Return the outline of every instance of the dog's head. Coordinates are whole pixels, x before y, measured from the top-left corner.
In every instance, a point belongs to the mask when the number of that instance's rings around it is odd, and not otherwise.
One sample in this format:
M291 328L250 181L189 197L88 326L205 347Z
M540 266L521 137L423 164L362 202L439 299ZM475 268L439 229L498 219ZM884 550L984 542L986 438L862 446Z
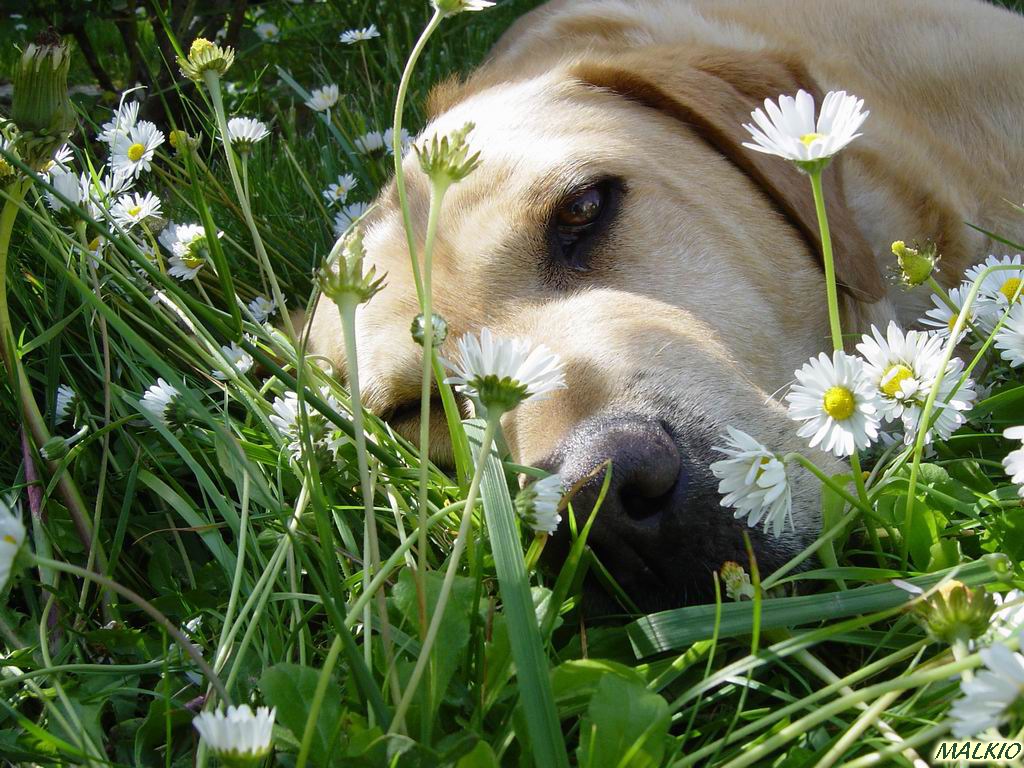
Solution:
M612 576L646 610L708 597L712 573L726 560L746 561L742 533L747 527L721 506L710 467L726 425L734 425L779 451L806 450L774 394L791 380L794 369L828 345L828 325L814 209L807 180L784 161L744 150L742 124L760 100L814 86L782 58L651 48L635 54L572 61L522 79L494 75L442 96L445 103L422 135L446 135L473 121L472 147L480 152L480 168L449 191L442 210L432 272L434 306L451 328L444 354L458 335L487 326L499 334L528 336L558 352L566 364L568 388L543 401L528 402L507 417L504 428L516 461L559 471L570 485L610 459L612 481L589 541ZM360 310L358 347L367 404L414 441L418 431L421 349L410 336L410 323L419 311L397 195L393 185L383 193L364 227L368 257L388 278L388 287ZM877 300L883 289L873 258L849 216L833 167L826 182L839 277L848 304ZM776 539L758 530L749 531L762 570L780 565L818 533L818 483L811 476L794 476L795 529ZM412 152L405 162L413 222L423 244L430 188ZM311 332L316 350L338 360L342 355L336 311L322 302ZM451 454L440 406L433 408L433 458L444 464ZM595 475L573 500L577 519L586 519L603 479ZM564 552L568 535L564 526L549 548Z

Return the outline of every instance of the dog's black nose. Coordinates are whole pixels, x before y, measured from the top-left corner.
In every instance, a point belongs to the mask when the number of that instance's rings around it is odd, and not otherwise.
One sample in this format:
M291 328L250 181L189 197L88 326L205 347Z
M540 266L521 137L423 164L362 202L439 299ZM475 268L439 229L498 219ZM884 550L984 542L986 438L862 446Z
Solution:
M603 563L629 593L631 582L662 581L659 572L665 566L667 537L677 538L680 525L678 516L687 496L687 468L676 442L660 421L645 417L629 415L595 416L577 426L557 450L541 464L546 470L559 472L567 489L580 484L571 501L578 529L582 529L597 502L608 471L612 473L607 493L598 511L588 541ZM569 527L564 521L545 549L546 562L553 566L567 554L570 543Z

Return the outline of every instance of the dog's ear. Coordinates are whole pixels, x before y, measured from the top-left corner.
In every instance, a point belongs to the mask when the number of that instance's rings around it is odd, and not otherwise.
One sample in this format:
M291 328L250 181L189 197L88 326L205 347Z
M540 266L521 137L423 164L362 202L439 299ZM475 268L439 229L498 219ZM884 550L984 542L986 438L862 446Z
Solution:
M577 62L571 73L584 83L605 89L670 116L685 124L747 175L769 196L780 211L795 225L821 260L821 245L810 182L790 162L742 147L742 143L751 139L742 125L751 121L750 112L767 98L775 99L782 94L794 94L801 88L814 95L817 105L821 103L821 92L800 66L772 53L715 52L681 52L676 48L655 47L611 59ZM823 174L828 219L832 237L838 284L859 301L874 302L883 297L886 290L869 245L856 225L846 203L840 179L841 163L834 160Z

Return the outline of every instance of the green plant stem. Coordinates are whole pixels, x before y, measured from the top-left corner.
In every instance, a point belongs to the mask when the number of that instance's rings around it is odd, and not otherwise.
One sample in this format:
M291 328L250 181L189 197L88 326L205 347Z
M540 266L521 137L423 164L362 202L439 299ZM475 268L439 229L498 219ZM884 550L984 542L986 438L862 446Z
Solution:
M909 559L909 538L913 523L916 489L926 437L931 427L931 417L943 378L938 375L928 394L919 419L907 492L903 535L900 546L901 567L906 570ZM990 274L998 271L1017 270L1021 267L1014 265L994 265L983 270L974 281L950 332L941 363L937 370L943 371L947 369L981 285Z
M204 81L212 101L217 125L224 151L230 176L247 226L250 232L261 267L265 275L282 318L289 341L294 343L296 338L295 330L281 290L254 218L249 199L246 193L236 165L236 161L228 134L227 123L220 86L220 75L212 69L208 69L203 72Z
M23 416L37 448L41 447L51 438L33 395L30 382L17 354L15 340L10 321L7 292L7 262L14 223L29 185L28 181L16 181L6 189L6 200L0 215L0 353L11 378L11 387L17 391ZM78 536L88 552L95 549L97 562L101 570L106 570L107 564L104 549L98 541L94 542L89 514L83 499L70 473L58 470L57 463L43 460L50 476L56 476L58 489L71 517Z
M832 243L827 217L822 182L822 170L817 170L809 174L821 238L826 287L827 301L831 336L834 350L839 351L843 349L843 345Z
M340 636L336 636L331 645L323 667L319 675L314 694L307 717L300 747L296 761L296 768L305 768L312 744L313 737L316 731L318 717L326 694L327 688L343 646Z
M395 179L411 263L418 296L422 305L423 290L416 251L415 237L404 174L401 134L405 101L414 69L428 41L439 26L445 15L437 8L415 44L406 63L398 88L393 123L393 153L395 172Z
M336 300L342 323L346 356L346 365L358 468L363 502L367 544L369 555L368 570L364 570L364 580L368 587L371 574L379 571L381 559L374 501L374 488L370 477L360 383L356 334L356 312L359 302L355 295L348 293ZM385 594L383 590L376 590L376 597L383 648L388 669L393 667L393 648ZM393 675L389 675L393 689L393 695L399 695L398 683ZM370 649L370 627L367 621L367 630L364 641ZM421 518L421 524L425 524L425 518Z
M486 459L500 423L500 412L496 412L488 416L476 461L475 469L467 495L458 533L450 556L449 563L428 630L421 647L419 657L407 683L404 693L395 711L390 733L394 733L406 714L430 658L430 654L438 633L450 595L460 560L470 533L470 525L473 511L486 464Z
M94 581L103 588L121 595L136 605L146 613L173 638L183 651L189 655L226 704L231 702L227 692L219 677L205 660L201 653L165 615L134 591L102 575L68 563L36 556L36 564L85 579Z
M448 187L446 183L432 180L427 229L423 252L421 307L424 320L420 410L418 511L419 525L418 572L425 575L428 564L428 546L425 522L428 512L428 488L430 433L430 418L432 395L433 373L432 367L433 357L432 286L431 280L433 251L443 199Z

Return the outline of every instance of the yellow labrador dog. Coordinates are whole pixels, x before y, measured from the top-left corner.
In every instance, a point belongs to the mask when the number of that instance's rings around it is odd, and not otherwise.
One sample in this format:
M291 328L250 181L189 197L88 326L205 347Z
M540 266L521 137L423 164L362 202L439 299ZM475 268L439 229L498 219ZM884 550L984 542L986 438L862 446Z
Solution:
M893 318L910 325L929 303L927 289L899 292L882 280L892 240L935 240L943 254L943 279L954 284L963 269L998 247L967 223L1011 237L1020 235L1020 219L1005 201L1020 199L1024 162L1024 20L979 0L554 0L519 19L472 78L437 88L425 137L450 133L473 121L472 145L480 151L481 167L445 198L433 275L435 310L449 322L447 354L458 335L488 326L499 334L528 336L560 353L567 365L568 388L547 400L524 405L507 418L505 431L516 460L560 472L570 484L611 458L614 481L589 540L605 566L641 607L649 609L707 598L713 572L726 560L744 561L742 523L721 507L709 466L726 425L734 425L780 451L806 450L779 399L797 367L829 345L821 259L809 183L785 161L741 148L750 111L769 97L842 88L863 98L871 112L862 134L828 169L826 185L847 329L862 331ZM394 185L381 195L363 230L369 257L389 283L359 314L359 351L369 406L409 438L416 438L421 351L408 332L418 308ZM795 529L777 539L754 529L750 532L763 573L798 552L820 530L818 482L807 475L794 478ZM312 321L312 347L341 365L342 337L335 308L324 301ZM425 232L429 188L413 154L405 162L415 226ZM450 454L440 407L434 407L433 458L444 465ZM576 514L588 513L599 483L596 479L575 498ZM834 472L842 466L819 454L813 458ZM551 543L556 552L566 544L564 531Z

